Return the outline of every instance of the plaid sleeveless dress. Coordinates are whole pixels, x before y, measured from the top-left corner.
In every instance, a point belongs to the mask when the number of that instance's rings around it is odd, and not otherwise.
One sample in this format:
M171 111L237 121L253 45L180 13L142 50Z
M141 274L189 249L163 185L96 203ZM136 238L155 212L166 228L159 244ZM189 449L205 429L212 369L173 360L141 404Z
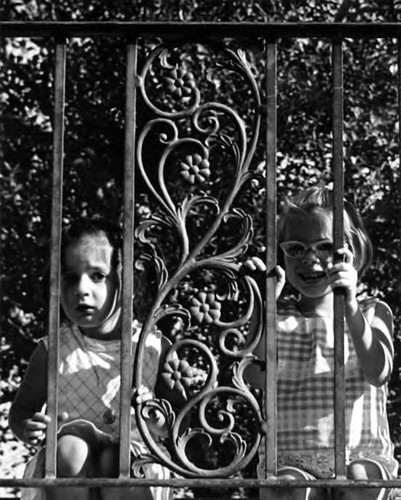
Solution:
M277 347L278 351L278 377L277 400L278 409L277 430L278 452L278 467L293 466L308 472L318 478L329 478L334 476L334 438L335 434L334 419L334 342L333 317L305 317L299 312L296 301L288 300L279 306L278 315ZM345 420L346 440L346 458L347 464L357 459L368 458L380 463L389 472L389 476L397 477L398 464L393 455L394 446L390 438L386 409L387 395L387 386L375 387L365 381L350 335L345 324L345 360L346 410ZM377 299L366 299L359 304L369 324L375 313ZM261 445L261 454L260 466L262 466L264 451Z

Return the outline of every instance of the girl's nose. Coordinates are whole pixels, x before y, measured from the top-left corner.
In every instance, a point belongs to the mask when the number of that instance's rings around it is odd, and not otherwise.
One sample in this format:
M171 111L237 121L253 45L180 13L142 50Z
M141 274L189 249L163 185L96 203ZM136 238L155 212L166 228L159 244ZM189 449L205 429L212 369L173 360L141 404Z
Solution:
M319 262L320 259L319 258L317 255L316 251L311 248L308 248L305 252L303 259L304 262Z
M89 294L90 286L90 282L89 278L85 275L82 275L79 280L78 279L77 286L75 292L77 296L85 296Z

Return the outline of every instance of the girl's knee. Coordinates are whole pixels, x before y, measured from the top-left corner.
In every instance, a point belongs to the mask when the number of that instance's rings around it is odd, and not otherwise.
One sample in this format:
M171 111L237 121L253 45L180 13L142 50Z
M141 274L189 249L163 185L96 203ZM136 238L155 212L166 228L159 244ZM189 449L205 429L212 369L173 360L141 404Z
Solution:
M388 479L389 475L382 465L374 460L366 459L359 459L350 463L347 468L347 478L356 481ZM344 489L342 498L345 500L383 500L388 498L389 490L385 489L369 488L358 488L356 489Z
M61 477L66 477L87 476L91 474L92 470L92 462L91 451L87 442L77 436L66 435L58 438L57 449L57 474Z
M288 500L288 499L295 500L327 500L327 494L326 490L319 488L311 488L308 487L304 488L283 488L280 492L278 488L274 490L274 494L271 498L283 499ZM277 471L278 478L292 480L305 480L312 481L316 478L307 472L292 466L284 466Z
M348 465L347 470L347 475L348 479L357 480L369 480L384 479L388 478L388 474L385 470L383 466L379 463L373 460L367 459L359 459L353 461Z
M278 477L284 478L292 480L313 480L316 478L304 470L291 466L285 466L280 468L279 468L277 472Z

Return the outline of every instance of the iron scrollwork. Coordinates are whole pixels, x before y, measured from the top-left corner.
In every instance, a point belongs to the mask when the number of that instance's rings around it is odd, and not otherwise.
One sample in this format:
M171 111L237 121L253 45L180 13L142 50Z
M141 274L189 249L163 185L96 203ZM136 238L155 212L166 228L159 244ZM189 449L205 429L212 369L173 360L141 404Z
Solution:
M137 469L145 461L160 462L184 477L221 477L233 474L244 468L255 455L260 442L262 417L257 400L244 380L244 370L254 360L251 352L260 338L263 326L262 299L255 280L242 272L241 259L252 237L253 229L251 217L242 209L232 206L240 188L254 177L250 167L259 136L261 123L259 90L245 52L224 47L220 49L225 61L216 60L216 66L241 78L254 102L253 115L250 127L231 106L212 100L202 102L202 89L208 95L208 87L200 88L183 50L177 56L174 47L161 44L151 50L138 77L138 86L145 108L151 117L142 127L137 139L137 164L142 178L157 204L157 210L140 224L136 231L136 238L149 249L141 258L156 273L157 293L144 323L137 350L134 378L135 387L141 387L142 355L149 332L162 321L173 318L180 325L180 335L175 338L167 357L162 378L185 397L185 405L175 414L168 401L156 399L135 403L138 426L149 449L149 455L140 457ZM159 411L167 421L168 435L165 442L168 452L155 441L145 421L149 411ZM228 458L226 463L205 464L191 452L192 444L205 442L207 449L224 448ZM167 261L160 250L165 234L172 235L177 258L173 263ZM250 437L243 437L238 415L244 412L251 415L256 428ZM224 358L230 378L223 373L220 364ZM251 318L256 316L255 328L249 329ZM207 345L206 338L213 338L213 347ZM168 184L172 178L175 183L172 189ZM228 170L222 167L223 162L229 166ZM155 150L160 153L155 161Z

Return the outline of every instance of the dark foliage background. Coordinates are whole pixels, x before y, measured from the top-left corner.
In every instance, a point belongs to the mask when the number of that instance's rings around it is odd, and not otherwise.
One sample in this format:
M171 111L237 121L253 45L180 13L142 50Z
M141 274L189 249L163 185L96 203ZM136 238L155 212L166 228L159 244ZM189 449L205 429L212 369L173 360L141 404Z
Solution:
M53 44L50 40L1 38L0 51L1 78L0 89L0 182L1 218L0 236L1 320L1 359L0 402L6 408L13 397L35 343L46 331L47 309L47 282L52 144ZM375 249L374 268L366 275L361 292L375 294L390 304L395 316L395 366L390 386L389 415L397 456L401 460L400 409L400 320L401 316L400 259L400 198L397 57L397 41L390 39L347 40L345 53L345 176L347 196L357 205L367 224ZM64 216L66 221L77 215L107 214L116 220L121 216L123 154L124 150L125 48L122 40L95 40L83 38L70 40L68 47ZM237 21L349 21L358 22L397 21L400 10L396 1L369 1L222 0L164 0L123 1L105 0L78 1L22 0L0 0L0 20L93 21L126 20ZM280 41L278 56L279 77L278 116L278 199L317 182L331 183L331 112L330 45L327 40ZM251 187L240 196L237 203L254 216L255 231L249 254L261 255L264 250L263 190ZM202 89L206 95L218 95L246 117L247 95L240 82L220 80ZM139 180L136 211L137 221L149 216L155 207ZM259 45L257 40L252 48L258 83L263 88ZM196 74L202 67L199 49L187 50ZM11 439L3 417L0 433L3 442ZM264 152L257 151L253 168L260 170ZM144 123L148 116L139 114Z

